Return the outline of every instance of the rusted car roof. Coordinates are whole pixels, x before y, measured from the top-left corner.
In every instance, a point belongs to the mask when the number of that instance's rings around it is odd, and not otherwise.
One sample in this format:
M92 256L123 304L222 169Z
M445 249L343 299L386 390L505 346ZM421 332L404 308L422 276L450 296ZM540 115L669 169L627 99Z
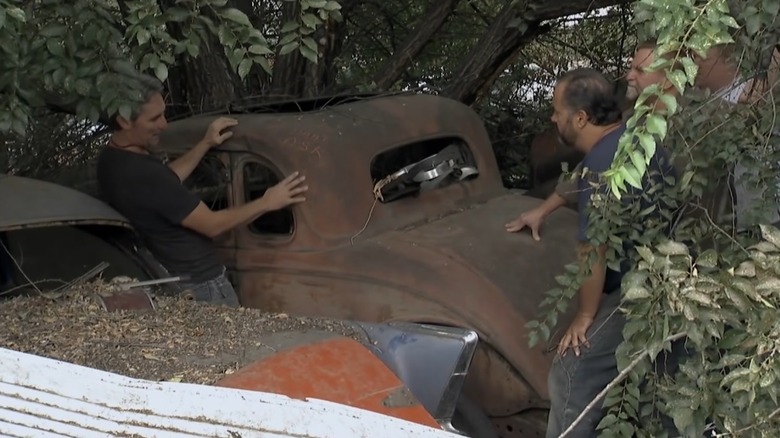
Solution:
M130 227L129 221L102 201L81 192L67 187L44 181L29 178L0 174L0 197L2 204L0 211L0 231L4 231L21 228L53 225L61 223L70 224L103 224Z
M234 135L219 149L259 154L285 175L299 170L306 175L309 186L306 203L297 207L297 220L305 220L318 236L314 239L346 239L364 225L374 202L373 185L370 164L377 155L402 145L440 138L458 138L469 144L491 144L479 115L462 102L434 95L408 94L367 98L303 112L229 115L240 122L232 130ZM465 189L458 197L450 196L452 202L476 202L505 193L494 153L491 148L475 147L471 151L480 176L462 185ZM171 155L181 154L195 145L204 135L209 124L217 115L189 118L171 123L161 137L160 148ZM399 226L398 218L402 217L411 222L423 220L442 214L441 208L450 209L453 205L430 204L435 210L416 209L408 212L403 203L386 203L372 212L370 228L362 234L363 238ZM329 218L320 216L325 211L334 213ZM327 181L327 187L323 187L320 181Z

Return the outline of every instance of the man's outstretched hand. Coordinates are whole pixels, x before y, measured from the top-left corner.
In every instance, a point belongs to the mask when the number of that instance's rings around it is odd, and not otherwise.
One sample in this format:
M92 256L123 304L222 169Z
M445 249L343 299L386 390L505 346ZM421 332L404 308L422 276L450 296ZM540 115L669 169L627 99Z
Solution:
M304 202L306 199L304 195L308 190L308 185L303 185L306 178L296 171L274 186L266 190L263 197L267 202L267 206L272 210L277 210L282 209L292 204Z
M213 148L221 144L228 139L233 136L233 132L225 129L238 125L238 121L236 119L225 117L219 117L210 124L204 137L205 142L209 148Z
M543 211L538 208L522 213L519 217L505 225L507 232L518 232L522 230L526 227L530 228L534 240L539 241L540 239L539 230L545 217Z

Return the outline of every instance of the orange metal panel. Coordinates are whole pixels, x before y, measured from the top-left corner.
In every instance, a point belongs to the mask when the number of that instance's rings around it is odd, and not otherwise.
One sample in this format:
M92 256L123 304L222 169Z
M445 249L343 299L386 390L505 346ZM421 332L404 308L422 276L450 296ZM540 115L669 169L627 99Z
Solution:
M435 420L413 396L395 374L361 344L349 338L334 338L282 351L268 358L252 363L216 383L219 386L281 394L300 399L315 398L352 406L440 429L440 425Z

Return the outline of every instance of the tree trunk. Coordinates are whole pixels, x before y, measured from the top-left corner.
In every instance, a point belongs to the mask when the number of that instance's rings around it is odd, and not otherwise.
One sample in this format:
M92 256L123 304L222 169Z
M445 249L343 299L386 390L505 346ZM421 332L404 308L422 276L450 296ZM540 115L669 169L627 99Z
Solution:
M442 94L469 104L477 103L509 64L519 55L521 49L529 42L551 28L542 21L613 5L627 3L627 0L563 0L556 2L538 0L522 8L508 1L488 30L467 56L454 75L452 80ZM508 26L520 18L528 26Z
M520 16L518 9L508 2L490 27L456 70L452 80L442 94L470 105L479 101L484 91L490 88L496 78L517 55L522 47L533 38L547 31L548 26L540 26L538 22L530 24L527 28L509 27L512 22Z
M203 42L203 46L197 58L193 59L182 55L178 56L175 63L169 70L168 88L169 94L168 98L169 116L173 118L179 116L225 108L241 94L241 84L236 75L232 74L230 65L219 42L216 37L210 35L208 39ZM183 38L182 28L174 23L168 23L169 31L172 37L178 39ZM176 0L160 0L161 11L173 6Z
M457 5L460 0L435 0L431 4L425 14L418 22L416 26L390 59L380 68L374 77L374 81L379 89L386 89L392 86L402 75L405 69L412 60L419 55L424 48L444 24Z

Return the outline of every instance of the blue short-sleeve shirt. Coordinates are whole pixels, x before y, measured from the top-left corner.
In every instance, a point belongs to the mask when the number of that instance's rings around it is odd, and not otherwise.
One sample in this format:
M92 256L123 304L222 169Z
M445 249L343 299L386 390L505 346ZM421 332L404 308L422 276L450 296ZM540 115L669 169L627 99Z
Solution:
M583 158L582 167L587 169L587 174L577 181L578 189L578 228L577 237L580 242L584 243L588 242L587 233L589 225L589 214L588 207L592 201L591 196L595 193L599 193L605 196L612 196L605 181L598 180L600 175L610 168L618 147L619 139L627 128L624 123L620 127L610 132L597 142L594 146ZM660 183L665 183L664 176L676 176L667 152L660 144L648 166L647 171L642 181L644 188ZM604 292L609 293L619 289L623 275L631 268L628 260L622 260L619 272L607 269ZM621 199L625 202L633 202L638 199L643 204L642 209L657 201L651 196L639 197L631 195L642 194L639 189L626 185L628 192ZM628 236L623 236L623 248L627 251L633 247L632 243L627 241ZM658 197L661 191L656 191ZM599 184L594 187L593 183Z

